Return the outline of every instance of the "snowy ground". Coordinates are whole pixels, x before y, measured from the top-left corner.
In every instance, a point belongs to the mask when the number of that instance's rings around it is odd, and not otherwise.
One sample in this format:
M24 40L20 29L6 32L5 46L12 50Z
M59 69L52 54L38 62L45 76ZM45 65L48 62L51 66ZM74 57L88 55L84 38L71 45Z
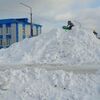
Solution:
M25 39L24 41L17 43L14 44L10 47L6 49L1 49L0 52L0 100L100 100L100 65L100 40L97 39L92 32L92 30L87 29L83 27L77 23L74 23L75 26L72 31L66 32L60 29L54 29L48 33L41 34L40 36L28 39Z
M74 66L61 65L51 64L40 64L36 65L31 64L27 65L4 65L0 66L0 100L99 100L100 98L100 71L96 71L99 70L99 64L98 66L94 65Z
M4 64L6 65L0 65L0 70L4 71L4 70L12 68L10 69L16 69L31 68L37 68L42 69L40 68L45 69L48 71L61 70L68 72L81 73L96 73L99 69L100 71L100 65L99 64L95 65L91 64L93 65L89 64L85 65L71 65L69 66L65 64L14 64L8 65Z
M14 69L8 69L4 71L0 71L0 100L99 100L100 96L100 75L99 71L98 73L91 74L93 73L84 73L86 74L78 73L76 74L72 72L66 72L61 70L51 71L47 71L44 69L36 68L28 67L30 68Z

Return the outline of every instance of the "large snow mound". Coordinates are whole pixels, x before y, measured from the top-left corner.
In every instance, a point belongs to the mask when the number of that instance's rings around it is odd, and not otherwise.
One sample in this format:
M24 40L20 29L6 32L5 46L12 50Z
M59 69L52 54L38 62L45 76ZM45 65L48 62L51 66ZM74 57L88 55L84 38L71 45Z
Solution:
M43 69L23 68L25 69L9 69L4 71L0 71L0 100L99 100L100 98L100 85L99 87L100 81L100 74L75 74L71 72L57 71L47 71Z
M56 63L72 65L73 64L81 64L92 63L96 63L100 62L100 40L97 39L92 32L92 30L87 29L81 26L77 23L74 23L75 27L71 30L67 32L61 29L54 29L47 33L43 33L37 37L35 37L28 39L23 40L22 42L16 43L10 46L9 48L5 49L1 49L0 52L0 63L5 64L5 62L10 64L14 63L21 64L40 63Z

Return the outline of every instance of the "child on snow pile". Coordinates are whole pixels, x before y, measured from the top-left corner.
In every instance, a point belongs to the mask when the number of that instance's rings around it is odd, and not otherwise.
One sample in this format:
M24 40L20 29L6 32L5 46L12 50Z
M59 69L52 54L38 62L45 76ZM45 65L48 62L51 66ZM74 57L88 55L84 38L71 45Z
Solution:
M71 30L74 25L71 21L68 21L68 25L66 26L61 27L65 30Z
M71 30L74 25L71 21L68 21L67 29Z
M98 34L94 29L93 31L94 35L98 36L96 35Z
M100 35L99 37L98 34L95 30L93 30L94 36L95 34L97 38L100 39Z

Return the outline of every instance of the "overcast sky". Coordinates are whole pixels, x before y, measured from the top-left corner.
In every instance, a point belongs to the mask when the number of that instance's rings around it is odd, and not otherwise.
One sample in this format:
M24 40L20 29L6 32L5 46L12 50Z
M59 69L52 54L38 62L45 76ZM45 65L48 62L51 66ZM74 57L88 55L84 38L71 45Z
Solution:
M33 22L36 23L42 24L44 28L42 29L45 31L52 29L50 28L60 27L66 23L66 20L71 19L80 20L78 21L82 22L88 27L98 30L100 33L100 27L99 29L100 23L100 0L0 0L0 19L9 18L17 18L28 17L29 19L29 10L28 8L21 5L20 6L20 2L22 2L26 4L31 6L33 9Z

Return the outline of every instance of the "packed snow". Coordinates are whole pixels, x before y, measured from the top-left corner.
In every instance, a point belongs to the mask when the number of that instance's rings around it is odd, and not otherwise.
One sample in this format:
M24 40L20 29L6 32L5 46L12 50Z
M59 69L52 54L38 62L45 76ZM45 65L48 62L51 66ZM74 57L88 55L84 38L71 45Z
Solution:
M30 68L25 68L23 69L19 69L13 70L15 69L9 69L4 71L0 71L0 100L99 100L100 98L100 73L92 74L75 74L72 72L67 72L59 70L60 71L47 71L44 69L40 69L34 68L36 69Z
M100 71L96 72L94 70L92 74L92 64L98 64L100 61L100 40L97 39L90 29L87 29L80 24L75 22L74 23L75 27L71 30L67 32L65 30L59 29L54 29L47 33L43 33L37 37L30 38L25 39L21 42L15 43L8 48L6 49L1 49L0 52L0 100L99 100L100 98ZM73 71L72 69L70 66L71 71L66 71L69 69L65 69L69 66L78 65L83 70L82 68L84 64L89 64L89 66L85 65L88 67L90 66L91 72L81 73L82 72L78 69L76 74L75 72L75 68L79 68L75 66ZM52 67L50 71L49 69L52 65L53 68L55 65L55 71Z
M73 29L67 32L66 32L62 29L54 29L47 33L43 33L37 37L29 38L31 39L26 39L18 43L16 43L12 45L7 49L4 49L0 50L0 63L5 64L6 61L6 64L13 64L11 63L18 64L32 64L37 63L37 64L41 63L58 64L63 64L72 65L79 64L94 63L98 63L100 60L100 40L97 39L91 30L84 27L78 23L74 22L74 26Z

